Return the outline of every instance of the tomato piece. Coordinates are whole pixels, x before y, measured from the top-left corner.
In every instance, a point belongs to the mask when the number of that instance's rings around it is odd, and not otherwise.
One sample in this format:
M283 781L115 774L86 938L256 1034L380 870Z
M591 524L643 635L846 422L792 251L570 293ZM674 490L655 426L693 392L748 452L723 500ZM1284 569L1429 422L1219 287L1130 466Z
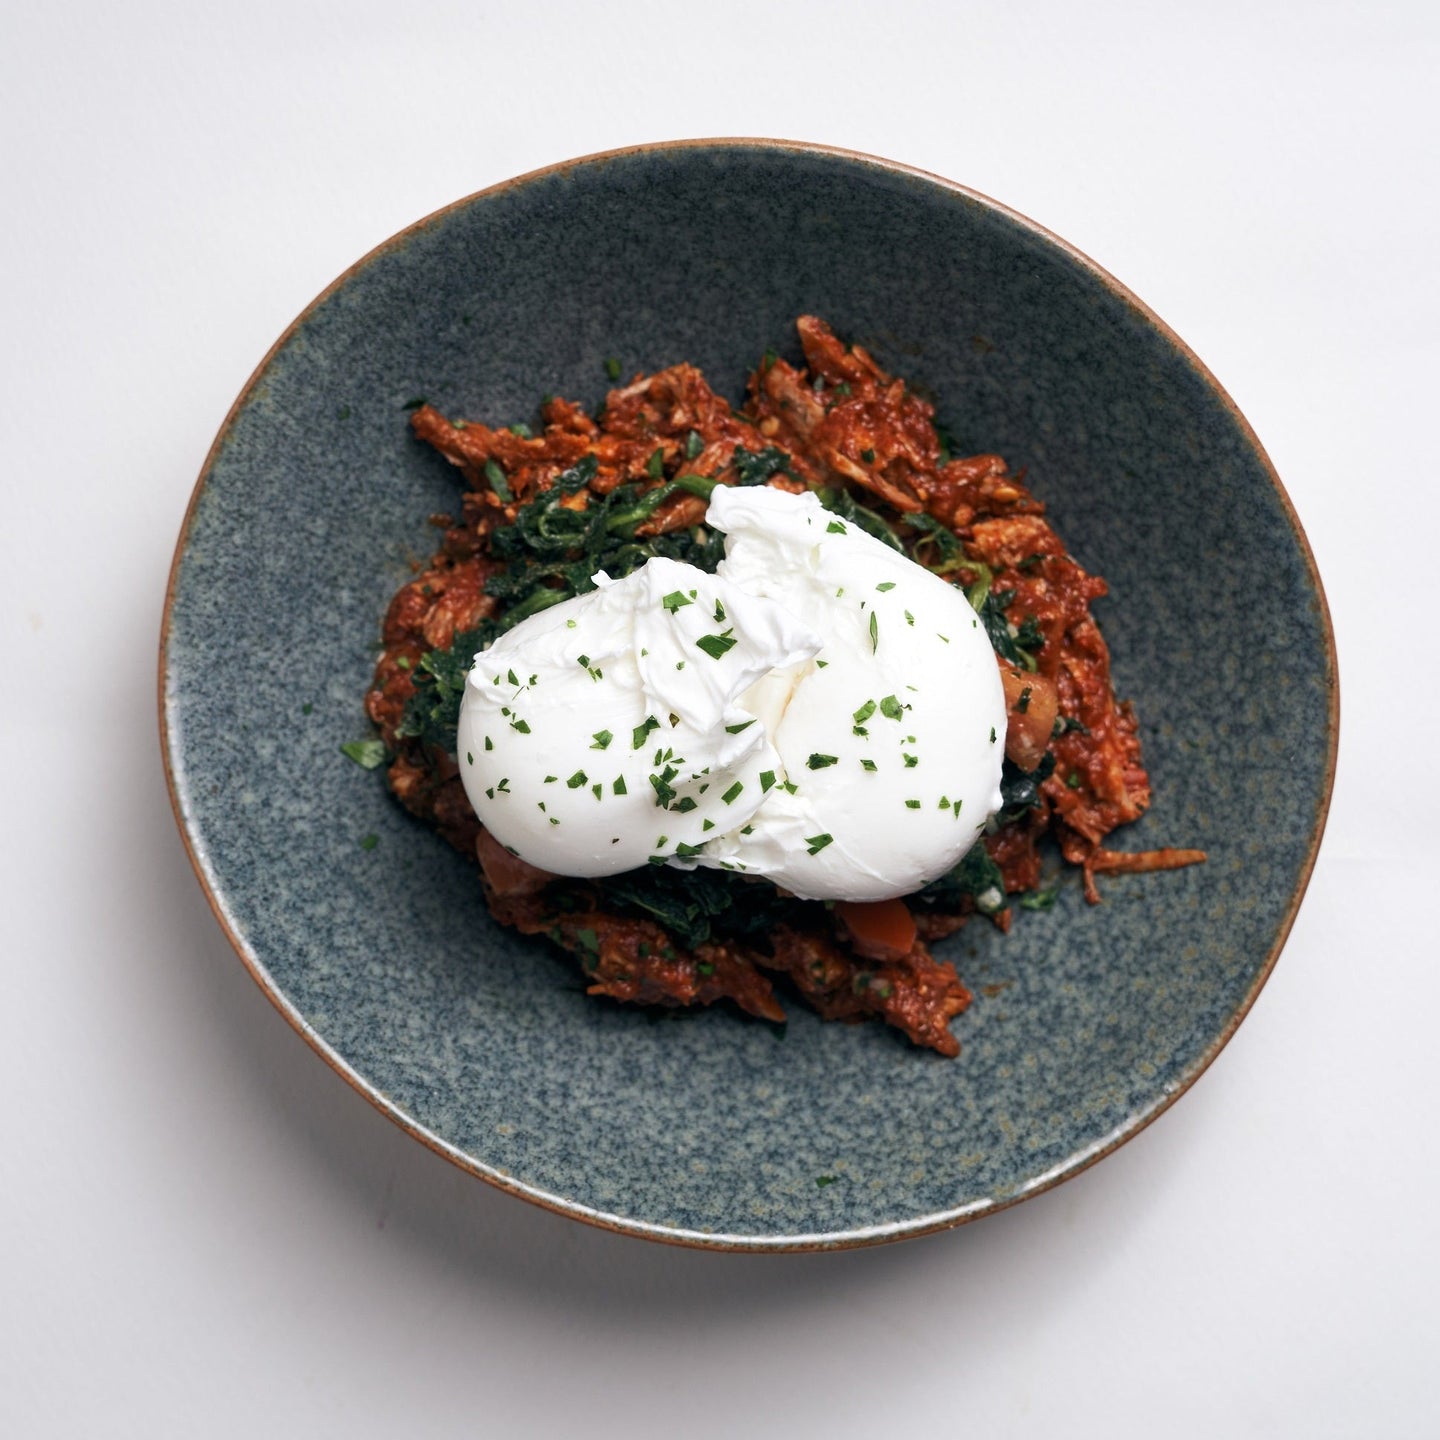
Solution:
M1042 762L1050 741L1059 706L1058 689L1053 681L1041 675L1024 671L1002 662L1000 668L1007 714L1005 754L1023 771L1032 771Z
M837 902L833 909L848 931L854 950L865 958L883 961L898 961L910 953L916 943L917 929L913 916L902 900L897 898L874 902Z
M475 840L476 855L487 882L497 896L510 896L534 894L544 888L554 876L513 855L486 831L481 830Z

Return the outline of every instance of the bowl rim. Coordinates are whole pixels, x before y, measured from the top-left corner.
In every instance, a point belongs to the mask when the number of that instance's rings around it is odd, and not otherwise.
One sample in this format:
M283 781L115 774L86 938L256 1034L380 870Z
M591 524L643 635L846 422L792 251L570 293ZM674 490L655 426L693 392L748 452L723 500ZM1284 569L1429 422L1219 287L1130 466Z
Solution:
M381 241L344 270L293 319L259 361L233 401L206 454L184 512L167 579L160 632L157 694L160 748L168 797L187 856L215 919L235 953L268 1000L323 1061L382 1114L435 1153L487 1183L555 1213L612 1232L699 1250L760 1253L811 1252L860 1248L948 1230L1022 1202L1080 1174L1133 1138L1176 1103L1209 1068L1249 1013L1274 970L1313 875L1332 800L1338 755L1340 712L1338 661L1331 613L1314 554L1294 506L1266 450L1237 404L1191 347L1138 296L1077 247L1024 214L976 190L930 171L860 151L808 141L758 137L712 137L642 143L596 152L544 166L472 192L433 211ZM366 1079L307 1022L233 926L188 821L166 701L170 631L179 576L202 491L238 417L274 359L319 307L363 269L451 214L481 200L581 169L631 157L708 150L744 150L819 156L922 181L981 206L1061 251L1131 310L1189 365L1226 409L1275 490L1296 541L1318 601L1325 656L1329 742L1320 803L1297 881L1269 952L1240 1003L1179 1085L1142 1113L1127 1118L1108 1135L1003 1198L985 1198L952 1211L841 1231L777 1236L711 1233L667 1227L590 1207L517 1180L433 1133Z

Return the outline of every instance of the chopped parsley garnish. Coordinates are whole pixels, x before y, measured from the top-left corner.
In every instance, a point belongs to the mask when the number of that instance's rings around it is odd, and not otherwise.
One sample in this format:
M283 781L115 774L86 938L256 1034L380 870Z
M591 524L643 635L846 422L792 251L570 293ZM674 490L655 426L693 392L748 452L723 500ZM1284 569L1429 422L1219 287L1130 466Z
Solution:
M907 808L917 810L921 808L921 801L917 799L908 799L904 802L906 807Z
M505 504L511 503L514 497L508 485L507 479L500 465L493 459L487 459L484 468L484 472L496 496Z
M830 767L838 763L838 756L815 753L811 753L807 760L807 767L812 770L817 770Z
M733 734L737 734L742 732L757 722L753 716L752 718L736 724L724 726L726 733Z
M860 455L861 461L866 464L871 464L875 463L876 453L873 448L866 448L861 450Z
M872 611L869 624L869 631L873 654L878 650L878 616Z
M641 725L634 727L632 734L632 749L639 750L645 745L648 736L651 731L659 727L659 722L652 716L647 716L645 720Z
M744 786L742 782L738 780L722 794L721 798L723 803L729 805L742 793Z
M846 526L839 520L832 520L827 524L826 533L844 534L848 533Z
M905 768L915 768L918 764L918 757L907 753L901 753Z
M697 431L692 430L688 433L685 445L685 455L688 460L693 460L698 457L704 447L704 441Z
M876 703L873 699L869 699L853 713L853 720L856 725L861 725L873 715L877 707Z
M590 748L601 750L607 749L613 740L613 734L608 729L593 733L593 744Z
M648 459L646 466L646 473L653 479L663 479L664 452L662 448L657 448Z
M669 593L662 598L662 607L668 611L673 613L683 606L689 605L694 602L681 591L677 590Z
M699 637L694 643L699 648L714 659L719 660L737 643L733 636L733 627L720 634L710 634Z
M612 791L615 795L622 796L627 794L628 790L624 776L620 775L615 780L612 785Z
M894 694L884 697L880 702L880 708L882 715L892 720L899 721L903 715L903 705Z
M878 592L884 593L895 588L895 582L880 582L875 587Z
M379 839L378 835L372 832L362 836L359 842L361 849L368 852L374 850L379 843Z
M873 760L863 757L860 761L862 768L869 772L875 772L878 768L876 764Z
M621 364L617 357L606 357L603 363L606 375L613 382L619 380L621 373Z
M567 788L576 789L587 783L588 778L586 774L583 770L579 770L567 780Z
M773 787L776 782L775 772L767 770L760 773L758 778L761 786L762 793L768 792L769 789Z
M371 739L347 742L339 747L342 754L364 769L373 770L386 763L388 752L382 739Z
M814 836L804 838L807 846L807 854L812 856L818 853L833 842L833 835L823 832Z

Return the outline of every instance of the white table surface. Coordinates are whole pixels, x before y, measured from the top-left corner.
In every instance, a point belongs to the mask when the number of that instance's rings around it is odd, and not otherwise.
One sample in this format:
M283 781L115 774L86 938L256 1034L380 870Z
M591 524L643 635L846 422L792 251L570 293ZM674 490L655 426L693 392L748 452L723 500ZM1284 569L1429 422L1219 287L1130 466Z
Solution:
M1440 1434L1436 1098L1436 710L1437 90L1440 28L1430 5L1229 4L631 4L251 3L212 8L140 0L0 9L0 457L0 634L5 666L0 1035L0 1434L15 1436L815 1435L1420 1437ZM906 160L996 196L1075 242L1164 315L1228 387L1267 445L1310 535L1334 610L1344 690L1340 777L1322 857L1284 957L1251 1016L1217 1064L1171 1113L1094 1170L1027 1204L946 1236L830 1256L714 1256L597 1233L486 1188L401 1134L324 1066L262 997L221 937L184 857L161 780L153 673L164 581L184 506L213 432L271 340L342 268L397 229L453 198L549 161L643 140L730 133L817 139Z

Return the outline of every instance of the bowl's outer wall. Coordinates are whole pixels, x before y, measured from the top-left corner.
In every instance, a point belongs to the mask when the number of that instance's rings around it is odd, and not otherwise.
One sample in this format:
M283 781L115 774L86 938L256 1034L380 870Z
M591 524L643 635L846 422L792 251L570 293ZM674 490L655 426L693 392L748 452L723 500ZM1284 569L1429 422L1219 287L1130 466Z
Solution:
M165 665L168 760L191 847L224 921L260 976L373 1095L470 1167L578 1213L594 1210L628 1228L712 1234L763 1244L899 1235L988 1209L1064 1174L1151 1115L1202 1069L1255 991L1290 918L1323 822L1333 744L1332 666L1324 604L1283 496L1230 403L1139 307L1082 260L977 197L856 156L739 144L637 151L552 170L448 210L379 250L300 321L239 404L198 489L173 582ZM915 1051L881 1027L828 1025L796 1012L786 1038L720 1010L669 1023L586 998L568 960L489 921L472 868L390 802L381 781L340 758L339 743L368 733L361 706L387 598L436 541L425 517L457 509L456 473L409 438L404 402L423 395L448 413L498 423L532 419L543 392L599 402L610 355L630 374L688 359L733 398L767 345L797 359L793 318L815 312L930 395L960 443L1021 465L1077 557L1112 586L1097 610L1112 648L1118 693L1136 703L1157 801L1150 817L1115 839L1126 847L1202 846L1211 862L1177 873L1102 881L1106 904L1087 908L1072 877L1052 912L1022 913L1008 938L977 923L943 947L978 997L955 1028L965 1047L958 1062Z

